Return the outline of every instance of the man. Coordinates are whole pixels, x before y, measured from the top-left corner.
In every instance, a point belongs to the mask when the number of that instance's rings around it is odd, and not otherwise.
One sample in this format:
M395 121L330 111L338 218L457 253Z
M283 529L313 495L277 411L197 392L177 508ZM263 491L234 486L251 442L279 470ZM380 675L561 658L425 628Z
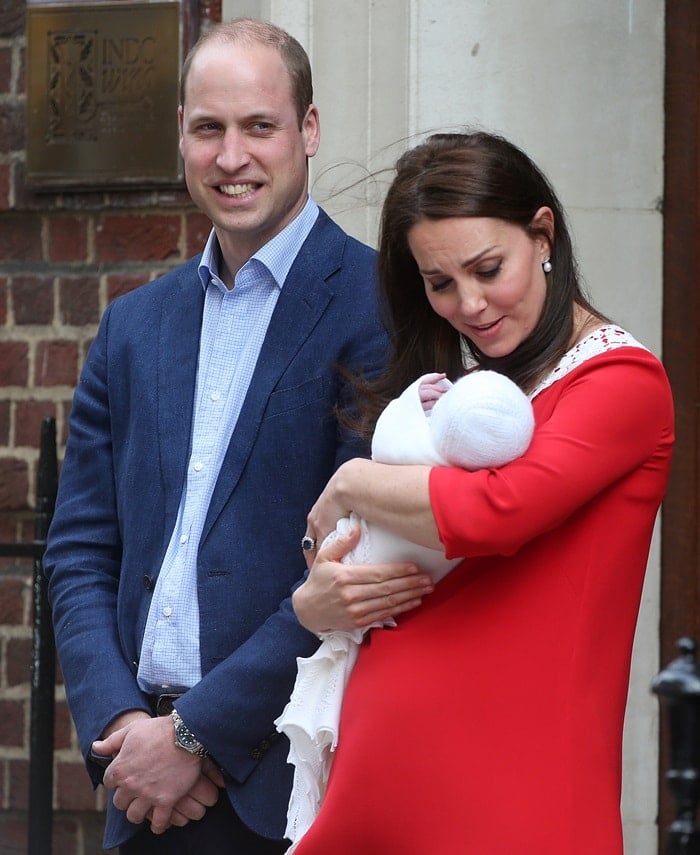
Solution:
M288 847L282 839L292 776L287 743L272 724L286 704L294 681L296 656L310 656L319 641L296 621L289 595L306 570L300 546L307 513L333 471L346 459L365 452L338 428L332 410L347 403L349 392L336 366L373 374L381 368L387 342L374 305L374 252L346 235L309 198L307 162L319 145L319 116L313 101L307 54L290 35L273 26L247 19L216 26L204 35L186 58L181 81L180 145L189 193L214 226L202 255L108 306L76 391L58 501L45 560L57 640L67 694L91 778L111 791L104 844L126 853L279 853Z

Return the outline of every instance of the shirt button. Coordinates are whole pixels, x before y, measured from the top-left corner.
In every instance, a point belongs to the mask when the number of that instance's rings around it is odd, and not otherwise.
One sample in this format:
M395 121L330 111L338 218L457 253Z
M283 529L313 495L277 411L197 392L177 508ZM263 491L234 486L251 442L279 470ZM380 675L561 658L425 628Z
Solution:
M188 536L184 534L180 537L180 542L181 544L185 544L187 542L188 538Z
M211 400L214 401L218 401L221 397L219 392L214 390L211 394Z
M172 608L170 607L165 607L164 606L163 611L164 616L169 617L171 616L172 612Z
M197 461L194 465L194 469L196 472L200 472L203 468L203 464L201 461Z

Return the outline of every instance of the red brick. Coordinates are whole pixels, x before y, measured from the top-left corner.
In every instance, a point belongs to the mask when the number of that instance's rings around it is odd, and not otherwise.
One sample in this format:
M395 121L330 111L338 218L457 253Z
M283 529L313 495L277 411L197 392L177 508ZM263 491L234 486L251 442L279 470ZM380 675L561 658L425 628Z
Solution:
M127 260L146 261L161 260L179 256L180 219L178 215L169 216L157 215L117 215L107 214L102 217L97 227L95 236L96 258L97 262L119 262Z
M12 458L0 458L0 509L15 510L26 508L28 504L28 471L26 462Z
M31 684L32 642L31 636L27 638L11 638L7 640L6 655L6 668L7 682L8 686L16 686L26 684Z
M27 706L27 702L19 700L0 700L0 745L7 747L25 747L25 726Z
M12 94L12 82L11 78L12 62L12 47L8 45L4 47L0 47L0 94Z
M0 840L3 846L2 852L14 855L17 853L22 853L27 852L28 840L27 819L25 815L17 813L10 813L3 810L0 814ZM77 850L55 850L53 851L63 852L67 855L75 855Z
M15 405L15 434L14 443L15 447L23 447L38 448L40 439L42 422L45 417L56 417L56 405L51 401L44 401L30 400L28 401L17 401Z
M7 308L9 288L9 278L0 276L0 324L4 326L7 322Z
M23 626L28 613L27 605L31 596L31 585L29 580L15 577L0 576L0 625Z
M17 542L18 526L14 516L9 517L0 513L0 542ZM2 622L0 618L0 623Z
M48 325L52 323L54 315L53 306L53 282L51 278L47 278L35 276L17 276L12 279L11 288L15 322L18 325Z
M58 340L56 341L42 341L37 344L34 382L38 386L57 386L64 385L75 386L78 378L78 345L75 341Z
M41 216L37 214L14 214L3 212L0 218L0 258L6 261L15 260L25 262L42 260L41 231Z
M70 763L58 761L56 765L56 785L55 789L57 796L56 808L60 810L96 810L96 796L89 777L83 763Z
M86 261L88 238L87 233L88 221L85 217L75 216L55 216L48 219L48 261L53 262Z
M0 6L0 37L4 38L22 34L25 26L25 4L15 1L13 2L3 2Z
M29 760L11 759L8 763L9 778L8 807L15 810L25 810L28 806L29 774Z
M107 276L107 302L110 303L118 297L135 289L143 284L148 278L146 274L134 276L126 275L115 275Z
M97 323L100 315L99 296L99 280L95 277L62 278L59 283L59 315L61 323L76 326L82 326Z
M4 622L14 625L22 623L25 604L28 609L31 604L29 587L26 592L26 596L22 595L17 599L12 599L9 594L6 601L2 599L3 595L2 583L6 580L13 580L9 584L13 585L18 579L24 583L30 578L34 564L32 558L22 558L15 556L0 559L0 625ZM25 508L19 511L7 510L0 508L0 540L4 543L26 543L34 539L34 516ZM15 620L5 617L10 611L18 609Z
M25 144L24 121L24 105L17 102L10 101L3 104L3 109L0 113L0 152L4 154L22 151Z
M26 387L28 380L28 344L21 342L0 342L0 387L15 386Z
M33 513L28 513L22 516L18 516L17 522L18 536L18 542L24 543L33 540L35 527L35 518Z
M28 576L31 572L33 564L32 559L22 558L14 558L4 557L0 559L0 574L14 574L22 572L24 567ZM16 542L25 542L19 540Z
M0 400L0 446L8 446L9 444L10 412L10 407L11 405L9 400Z
M9 164L0 164L0 210L8 210L10 207L10 200L9 196L10 192L11 168Z
M101 845L104 828L105 818L103 811L90 811L90 812L74 815L54 812L52 832L52 850L55 855L98 855L118 855L118 849L103 850Z
M186 235L186 257L189 258L201 252L203 249L212 227L211 220L203 214L198 212L196 212L186 215L185 221Z
M97 849L88 849L81 844L82 832L82 823L79 817L68 814L53 814L51 842L52 852L58 855L78 855L78 853L85 853L85 855L96 855L101 851Z
M62 407L63 411L62 429L57 434L57 439L59 459L59 472L68 437L69 431L69 418L72 406L72 396L71 399L65 401Z
M25 59L26 49L22 46L19 50L19 73L17 81L17 86L16 90L18 94L23 94L26 92L25 83L25 78L26 64Z
M57 685L63 685L64 681L62 670L60 664L60 662L57 657L56 664L56 679L55 681Z
M56 702L55 713L55 737L54 746L56 750L61 750L70 749L72 745L73 723L67 703L63 701Z

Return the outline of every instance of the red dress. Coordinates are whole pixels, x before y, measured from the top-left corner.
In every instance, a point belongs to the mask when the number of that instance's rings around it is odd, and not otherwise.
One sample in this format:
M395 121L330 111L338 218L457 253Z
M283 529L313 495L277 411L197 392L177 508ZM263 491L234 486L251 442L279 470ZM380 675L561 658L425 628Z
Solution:
M446 555L467 557L414 612L402 617L397 628L373 631L361 651L345 695L338 747L321 813L294 851L298 855L622 855L620 808L622 735L632 644L652 530L667 480L673 437L672 401L666 374L656 358L640 347L623 346L575 360L533 398L537 429L526 455L501 469L472 472L451 468L433 468L430 477L431 502ZM601 334L612 338L622 333L608 326Z

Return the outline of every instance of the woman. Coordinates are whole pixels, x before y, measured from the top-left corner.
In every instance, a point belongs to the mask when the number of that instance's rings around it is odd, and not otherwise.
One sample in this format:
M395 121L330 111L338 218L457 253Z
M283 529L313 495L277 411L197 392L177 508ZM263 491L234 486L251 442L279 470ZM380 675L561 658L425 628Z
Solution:
M341 737L320 815L295 850L296 855L400 853L404 855L622 855L620 810L622 729L633 637L652 529L666 485L673 439L672 399L661 363L623 330L609 322L583 297L563 212L545 177L519 149L495 135L437 135L402 157L384 205L380 245L380 286L393 323L393 348L389 368L364 407L367 430L381 405L415 377L435 367L453 377L462 372L462 351L472 366L496 370L516 381L532 400L536 427L526 454L498 470L390 466L353 459L339 469L308 516L307 536L319 541L350 511L397 534L466 559L423 599L422 576L403 565L387 565L349 571L337 561L357 534L319 551L306 582L294 594L299 620L312 631L351 627L403 612L396 628L373 631L364 645L346 691L340 726Z

